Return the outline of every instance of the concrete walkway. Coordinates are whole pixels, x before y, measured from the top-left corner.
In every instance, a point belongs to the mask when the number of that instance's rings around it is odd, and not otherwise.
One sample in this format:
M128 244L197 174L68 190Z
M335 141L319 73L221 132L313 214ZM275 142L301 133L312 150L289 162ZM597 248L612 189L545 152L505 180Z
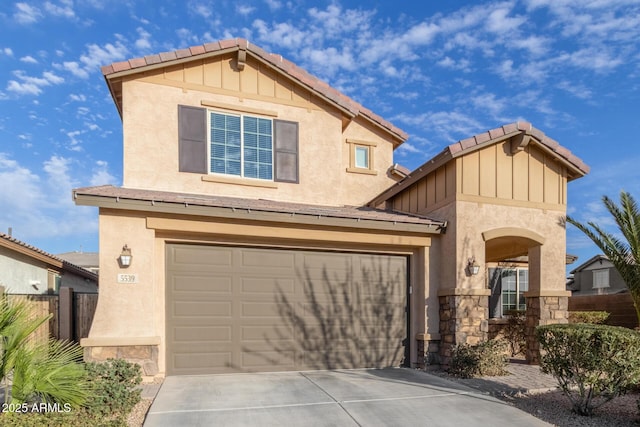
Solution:
M505 421L509 426L548 426L544 422L470 386L421 371L396 368L398 369L322 371L196 376L179 376L166 378L147 415L145 427L170 426L256 426L414 426L418 425L441 426L479 426L496 425L497 420Z

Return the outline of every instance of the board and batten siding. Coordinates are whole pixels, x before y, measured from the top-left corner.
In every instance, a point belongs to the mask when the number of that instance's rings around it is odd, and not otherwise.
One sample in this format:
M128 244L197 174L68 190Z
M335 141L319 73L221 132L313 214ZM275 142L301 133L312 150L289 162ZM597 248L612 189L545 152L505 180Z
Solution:
M559 209L566 205L567 170L553 157L531 143L522 151L511 154L509 140L476 150L451 160L433 171L404 191L393 198L391 202L394 210L413 213L427 213L455 200L461 200L510 204L521 204L525 206Z
M277 100L282 103L294 105L308 104L312 97L310 92L296 86L288 79L280 75L270 67L253 59L248 59L242 72L237 72L235 68L236 54L230 54L161 68L154 71L149 71L143 79L150 82L200 90L208 87L215 93L234 95L241 93L246 97L273 101Z

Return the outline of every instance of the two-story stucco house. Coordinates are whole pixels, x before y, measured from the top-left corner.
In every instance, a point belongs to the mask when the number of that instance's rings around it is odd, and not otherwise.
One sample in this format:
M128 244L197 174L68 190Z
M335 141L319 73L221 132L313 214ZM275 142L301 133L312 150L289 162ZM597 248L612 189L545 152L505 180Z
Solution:
M527 254L529 267L526 301L531 325L566 321L567 297L564 276L567 183L589 171L577 157L528 123L512 123L452 144L412 173L393 163L393 151L408 138L400 129L285 59L238 38L111 64L102 70L123 122L124 172L122 187L107 186L75 189L75 203L99 207L101 292L90 336L82 341L87 359L98 360L118 356L141 362L147 374L187 374L409 365L422 366L426 357L446 362L453 344L486 340L489 319L487 265ZM117 261L125 246L132 257L128 267ZM536 361L535 341L531 335L529 360Z

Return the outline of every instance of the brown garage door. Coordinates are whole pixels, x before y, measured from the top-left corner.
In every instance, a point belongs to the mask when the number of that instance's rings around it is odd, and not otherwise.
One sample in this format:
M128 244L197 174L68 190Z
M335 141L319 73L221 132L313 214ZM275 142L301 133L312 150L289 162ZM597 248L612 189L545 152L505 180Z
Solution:
M404 357L403 341L406 337L406 318L407 258L402 256L236 247L172 244L167 247L167 280L166 307L167 371L168 375L396 366L400 365Z

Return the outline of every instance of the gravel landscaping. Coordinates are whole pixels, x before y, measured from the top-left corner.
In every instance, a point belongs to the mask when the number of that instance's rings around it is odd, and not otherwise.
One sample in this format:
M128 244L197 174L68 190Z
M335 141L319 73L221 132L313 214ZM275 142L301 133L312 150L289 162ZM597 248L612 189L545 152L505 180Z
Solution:
M531 414L537 418L556 426L565 427L617 427L638 426L639 417L636 402L640 397L638 393L631 393L617 398L605 404L596 410L594 416L586 417L572 413L569 400L559 391L553 391L544 393L528 394L521 394L514 396L497 396L521 410Z

